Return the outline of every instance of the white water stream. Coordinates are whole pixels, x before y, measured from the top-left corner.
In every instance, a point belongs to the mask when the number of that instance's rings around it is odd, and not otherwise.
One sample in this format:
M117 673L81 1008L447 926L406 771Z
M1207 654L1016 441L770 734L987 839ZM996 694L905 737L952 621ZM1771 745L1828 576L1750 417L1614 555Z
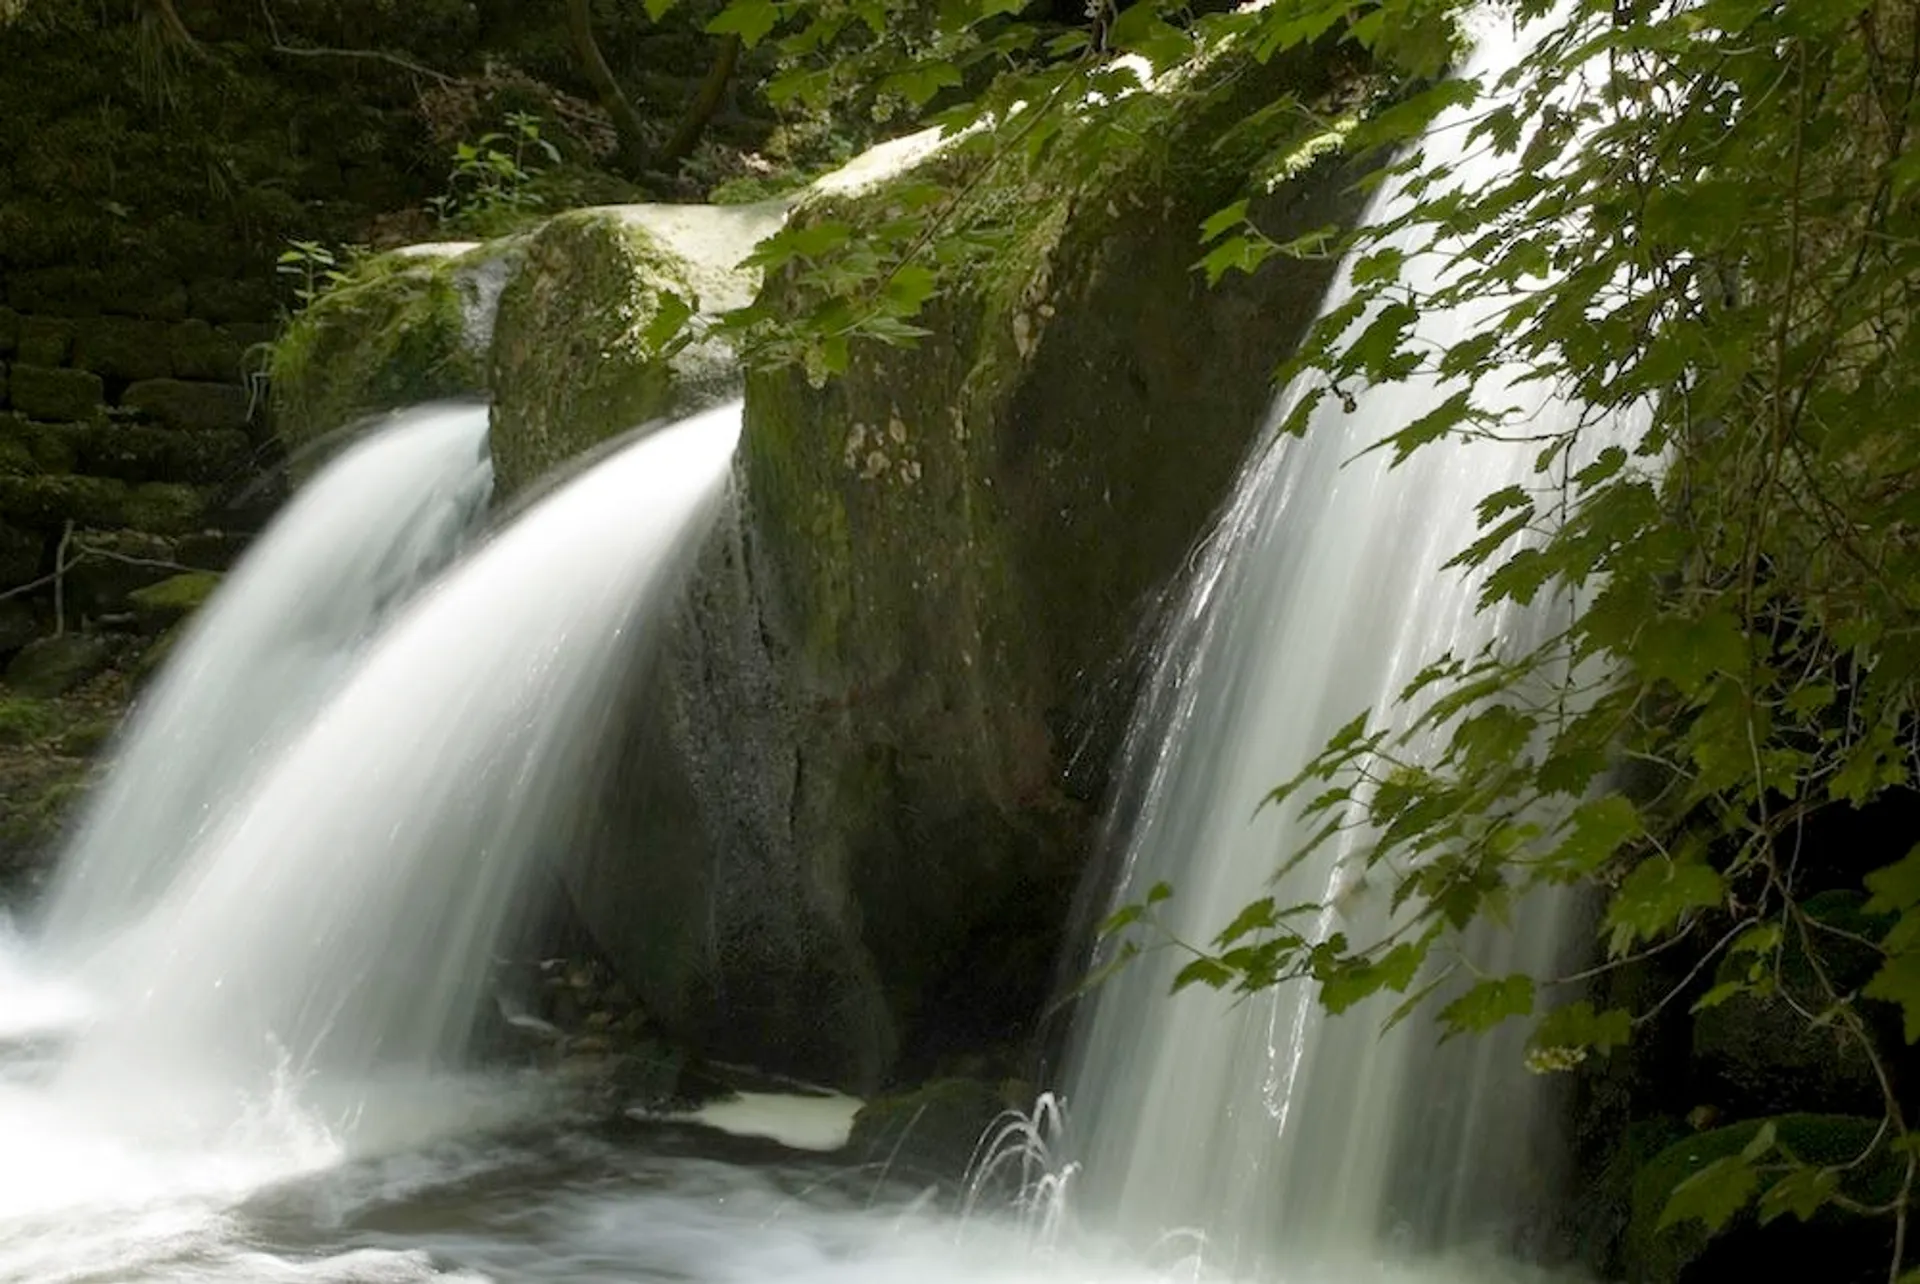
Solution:
M188 627L152 691L144 696L115 748L116 767L90 801L78 832L58 865L42 935L54 949L82 952L124 927L161 894L198 836L219 820L279 745L327 697L354 656L396 608L451 560L483 512L491 490L486 406L427 406L397 416L343 454L301 490Z
M1536 439L1577 425L1581 407L1517 379L1480 393L1512 409L1502 440L1447 439L1421 448L1399 467L1373 445L1436 408L1455 388L1423 377L1323 399L1303 438L1261 442L1170 623L1127 743L1115 905L1136 902L1162 880L1176 891L1154 914L1175 939L1206 944L1255 898L1330 906L1307 926L1315 940L1343 931L1357 945L1383 939L1394 924L1389 871L1363 877L1354 833L1324 844L1276 884L1271 878L1324 821L1299 815L1312 790L1283 807L1261 804L1361 711L1373 727L1409 725L1397 694L1442 654L1471 658L1489 644L1517 656L1565 624L1570 602L1545 594L1531 606L1477 610L1478 579L1444 564L1477 537L1477 502L1506 485L1535 485ZM1166 998L1184 952L1160 948L1099 987L1078 1015L1066 1087L1078 1209L1140 1243L1173 1236L1212 1268L1238 1275L1365 1274L1387 1261L1531 1252L1554 1211L1563 1174L1550 1085L1526 1070L1520 1029L1436 1046L1437 1030L1424 1016L1380 1032L1402 995L1389 993L1334 1019L1321 1010L1313 983L1291 983L1245 999L1197 988ZM1581 951L1574 904L1567 896L1538 894L1514 908L1514 931L1477 930L1463 947L1477 974L1552 976ZM1459 111L1440 118L1422 144L1462 188L1485 189L1510 174L1515 158L1466 149L1467 120ZM1436 353L1492 324L1498 299L1420 316L1414 341ZM1515 32L1485 30L1469 71L1493 80L1520 55ZM1404 279L1423 291L1443 280L1445 256L1403 237ZM1368 221L1391 222L1410 199L1389 185L1376 199ZM1614 428L1589 427L1580 449L1597 450Z

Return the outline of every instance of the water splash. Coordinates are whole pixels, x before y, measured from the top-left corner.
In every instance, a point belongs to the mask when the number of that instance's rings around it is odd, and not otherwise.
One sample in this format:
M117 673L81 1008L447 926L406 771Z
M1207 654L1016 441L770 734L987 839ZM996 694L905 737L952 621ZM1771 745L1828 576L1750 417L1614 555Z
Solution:
M431 406L403 413L343 454L299 492L189 626L152 691L144 696L115 749L113 767L86 808L80 827L58 866L41 931L52 949L70 956L93 948L133 921L163 892L196 839L223 817L280 743L320 705L358 651L388 616L452 559L485 508L491 489L485 406Z

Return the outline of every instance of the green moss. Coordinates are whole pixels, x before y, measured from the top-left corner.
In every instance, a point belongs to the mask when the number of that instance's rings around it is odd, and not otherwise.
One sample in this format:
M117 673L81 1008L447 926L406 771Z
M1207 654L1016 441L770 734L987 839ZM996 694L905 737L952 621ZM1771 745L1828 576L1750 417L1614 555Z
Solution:
M151 627L165 627L198 609L219 586L222 577L217 573L201 571L178 574L132 592L128 595L128 601L138 616Z
M119 525L140 531L158 534L182 534L192 531L201 523L206 507L204 495L193 487L174 483L149 482L131 488L121 503Z
M331 290L293 320L273 347L270 362L273 427L289 450L294 452L362 416L422 401L484 392L486 384L483 362L469 347L456 261L389 254L361 264L349 281Z
M0 745L23 745L44 739L54 734L62 722L57 709L49 701L27 697L0 697Z
M58 530L69 520L84 526L116 526L126 524L122 521L130 489L122 482L102 478L72 475L0 475L0 510L6 513L10 524L33 529Z
M553 218L528 240L523 259L503 290L494 333L492 383L496 390L491 446L500 493L511 494L555 465L641 423L667 415L675 408L676 387L669 348L678 328L664 324L696 302L686 265L639 227L606 210L582 210Z

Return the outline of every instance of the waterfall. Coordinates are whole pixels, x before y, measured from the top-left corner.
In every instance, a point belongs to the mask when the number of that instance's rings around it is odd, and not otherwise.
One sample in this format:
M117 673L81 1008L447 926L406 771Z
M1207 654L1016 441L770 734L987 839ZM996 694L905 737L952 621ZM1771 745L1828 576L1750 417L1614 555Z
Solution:
M1475 578L1442 565L1476 536L1475 504L1494 489L1531 481L1536 444L1448 439L1422 448L1397 469L1372 444L1431 410L1447 393L1419 378L1360 391L1352 407L1324 399L1301 440L1262 436L1165 635L1124 751L1115 904L1136 901L1162 879L1176 890L1157 916L1177 938L1206 943L1249 901L1273 892L1281 904L1326 903L1316 930L1373 941L1390 918L1386 891L1368 887L1351 864L1354 844L1327 843L1274 887L1269 878L1311 831L1293 806L1259 806L1362 709L1380 725L1407 725L1394 697L1441 652L1468 655L1493 642L1520 652L1565 620L1566 599L1478 612ZM1194 1245L1202 1262L1237 1274L1335 1270L1413 1253L1512 1243L1522 1227L1539 1224L1557 1178L1546 1085L1526 1072L1516 1031L1436 1045L1437 1029L1420 1017L1381 1034L1398 994L1328 1018L1306 982L1239 999L1198 988L1167 997L1179 952L1150 950L1094 991L1076 1025L1067 1079L1079 1212L1109 1219L1130 1238ZM1550 973L1576 943L1573 910L1564 897L1538 896L1517 907L1515 930L1476 937L1466 947L1486 971ZM1423 145L1469 189L1496 183L1514 159L1466 152L1462 113L1439 119ZM1518 436L1570 427L1581 411L1536 382L1507 387ZM1434 352L1485 327L1501 299L1422 316L1415 342ZM1469 72L1497 72L1520 55L1513 33L1486 32ZM1408 241L1406 279L1430 287L1445 269L1441 255ZM1410 198L1388 186L1376 199L1368 221L1391 221ZM1329 309L1351 296L1336 286Z
M69 953L90 948L130 923L161 894L198 835L219 821L281 740L317 708L381 621L450 560L482 514L491 489L486 406L428 406L399 415L334 461L292 500L189 626L150 693L144 696L113 754L114 762L59 863L42 930L50 947Z
M578 789L616 704L610 697L655 629L722 491L741 415L734 404L631 443L541 500L421 595L380 635L329 699L192 851L166 894L115 952L114 983L100 996L101 1018L73 1047L56 1089L132 1126L199 1132L230 1127L233 1103L289 1081L353 1102L361 1085L383 1080L426 1082L458 1057L488 980L492 948L539 860L561 854Z

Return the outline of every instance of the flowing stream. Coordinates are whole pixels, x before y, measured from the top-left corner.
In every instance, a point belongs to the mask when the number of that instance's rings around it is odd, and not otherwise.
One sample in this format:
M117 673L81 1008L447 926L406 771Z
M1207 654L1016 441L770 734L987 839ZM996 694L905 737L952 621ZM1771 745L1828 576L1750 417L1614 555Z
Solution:
M483 1075L461 1067L501 937L535 872L565 850L588 764L724 495L742 410L732 404L619 447L470 550L468 536L488 491L483 410L435 407L403 416L309 486L221 591L126 735L116 767L66 860L39 937L0 932L0 1283L697 1281L701 1284L1108 1284L1255 1278L1275 1284L1480 1284L1537 1277L1507 1261L1555 1183L1547 1103L1500 1039L1433 1049L1430 1032L1377 1035L1377 1011L1326 1021L1300 987L1237 1004L1201 992L1166 999L1167 968L1149 960L1104 986L1077 1021L1067 1136L1024 1156L1038 1179L1014 1208L930 1200L912 1177L823 1154L845 1136L845 1099L744 1098L688 1119L644 1115L595 1082L557 1071ZM1476 613L1473 585L1438 568L1471 537L1474 500L1527 472L1529 451L1495 444L1433 447L1395 471L1360 449L1431 406L1434 390L1417 384L1362 393L1352 413L1329 410L1305 438L1256 450L1172 624L1129 740L1118 896L1171 880L1170 925L1203 940L1255 894L1299 830L1293 816L1253 805L1360 708L1389 715L1392 695L1437 651L1534 637L1548 611ZM1332 847L1294 874L1302 899L1335 898L1322 930L1384 923L1385 911ZM1567 942L1568 907L1537 902L1511 937L1476 943L1488 968L1548 967ZM1471 309L1423 322L1433 343L1483 322ZM1540 394L1514 394L1528 413L1550 420L1572 412ZM1493 66L1515 53L1496 33L1479 57Z

